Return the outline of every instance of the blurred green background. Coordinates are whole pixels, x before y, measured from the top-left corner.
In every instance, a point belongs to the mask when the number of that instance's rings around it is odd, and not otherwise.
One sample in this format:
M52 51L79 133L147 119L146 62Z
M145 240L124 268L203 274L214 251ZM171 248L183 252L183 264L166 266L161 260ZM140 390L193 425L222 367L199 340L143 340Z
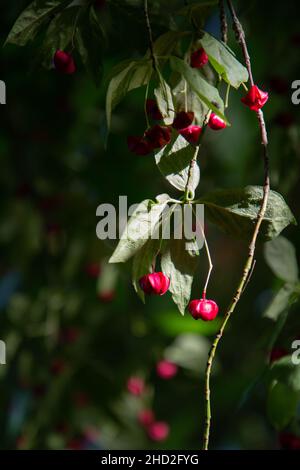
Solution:
M106 265L115 243L103 243L96 238L96 207L103 202L117 204L119 195L128 195L129 204L172 190L160 175L152 157L137 157L127 151L126 136L141 133L145 125L143 107L144 89L131 92L114 113L111 133L105 150L105 75L121 60L141 55L147 50L147 38L142 14L134 15L124 2L124 9L105 7L103 11L109 38L104 50L104 79L98 88L79 63L76 74L66 77L44 69L39 64L36 43L22 48L9 45L0 50L0 77L7 85L7 103L0 108L1 208L0 244L0 337L7 345L6 365L0 365L0 449L129 448L200 449L203 426L204 370L208 349L220 320L208 324L194 321L188 315L181 317L168 294L162 298L148 298L145 307L136 296L130 282L130 264L113 267ZM211 447L224 449L271 449L279 447L278 430L271 425L266 412L267 388L261 374L270 352L266 345L277 326L261 316L269 301L281 285L265 262L259 245L256 269L220 346L212 381L213 422ZM296 1L276 2L235 2L246 31L256 83L271 94L264 112L269 130L272 188L282 193L299 221L299 183L300 137L299 108L291 103L291 82L299 78L300 33ZM233 126L220 133L207 133L200 157L201 177L198 195L214 188L261 184L263 179L258 130L255 115L240 104L242 91L231 92L228 116ZM214 265L208 296L217 301L223 314L240 276L247 249L246 243L231 239L208 223L207 234ZM152 441L137 420L142 409L153 409L158 420L169 424L169 436L160 442ZM29 1L3 0L0 7L2 45L16 18ZM276 341L277 347L290 349L292 340L300 335L299 305L295 304L290 312L288 321ZM169 381L157 375L156 363L165 357L178 365L178 373ZM127 390L128 377L143 377L146 389L139 397ZM194 295L198 297L208 267L204 251L194 286ZM213 9L205 28L215 35L219 34L218 11ZM300 250L299 230L293 226L283 233ZM240 52L230 31L230 44L240 58ZM155 36L163 31L162 26L153 24ZM298 431L300 412L293 425Z

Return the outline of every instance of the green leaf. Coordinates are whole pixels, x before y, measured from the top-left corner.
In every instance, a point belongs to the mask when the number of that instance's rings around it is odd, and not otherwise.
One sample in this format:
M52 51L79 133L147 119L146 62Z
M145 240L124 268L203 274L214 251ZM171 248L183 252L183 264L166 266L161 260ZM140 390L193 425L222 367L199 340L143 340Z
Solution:
M201 75L198 70L192 68L185 62L183 60L176 57L171 57L170 62L172 69L176 71L181 74L188 83L191 88L195 93L199 99L205 103L208 107L210 109L228 123L227 119L224 115L224 105L223 101L220 96L217 88L209 84Z
M150 272L156 255L158 254L160 247L160 240L156 239L149 239L139 251L135 255L133 259L132 272L132 282L135 290L143 302L145 299L144 293L139 285L139 279L144 275Z
M263 194L263 188L259 186L248 186L243 188L220 190L215 191L203 196L198 202L205 204L206 214L208 218L226 232L231 235L236 237L249 239L253 232L256 220L260 207ZM266 241L279 235L283 229L292 223L296 224L294 216L281 195L274 191L270 191L266 212L261 227L259 238Z
M188 110L193 110L195 117L195 124L202 126L206 115L208 111L208 108L204 102L198 99L196 93L192 90L190 88L185 79L181 78L174 88L172 90L174 98L176 104L175 109L185 109L186 104Z
M77 6L73 6L75 7L70 7L55 16L53 20L50 23L47 29L46 36L43 42L42 47L41 53L43 58L44 65L47 67L52 67L53 57L56 50L63 50L70 46L74 40L74 36L76 21L78 17L81 7Z
M195 151L195 147L188 143L182 136L179 135L174 139L169 144L155 154L155 159L160 171L170 183L172 185L181 191L185 191L188 178L189 169L190 163ZM199 166L195 163L193 171L193 177L191 187L194 191L197 187L200 180L200 173Z
M158 107L163 117L163 120L166 125L171 125L173 122L175 113L173 101L172 92L170 87L166 81L161 77L159 85L154 91Z
M73 1L71 0L60 1L58 0L35 0L23 11L14 24L6 40L6 43L17 44L15 45L23 46L36 37L42 25L50 19L50 17L60 11Z
M204 32L204 36L201 38L200 42L202 46L205 50L209 58L211 64L218 74L221 75L222 79L235 88L239 88L242 82L248 82L248 73L246 68L237 60L232 52L229 48L209 34Z
M164 310L163 312L159 311L153 315L153 320L154 324L158 327L161 332L168 336L173 337L181 334L182 333L194 333L198 335L209 336L213 335L217 333L221 325L221 319L217 317L214 321L208 322L196 321L189 315L184 317L174 314L178 312L174 310L166 311Z
M78 49L82 60L85 66L93 78L96 84L99 84L102 76L102 52L105 40L104 32L98 18L98 17L92 5L82 16L76 36L76 40L78 45Z
M300 364L294 364L292 360L292 356L289 355L281 358L273 363L271 367L269 372L269 376L271 380L277 380L285 384L292 390L295 392L300 392Z
M278 291L270 302L265 311L263 317L271 319L275 322L280 317L282 313L288 310L292 304L296 301L299 296L295 291L295 285L286 284Z
M158 239L148 239L142 248L134 255L132 267L132 282L135 290L143 302L145 301L145 297L144 293L140 287L138 282L141 277L146 274L152 271L152 269L155 264L155 259L161 249L163 241L161 238L163 236L160 232ZM156 201L160 204L166 205L170 200L170 196L167 194L161 194L156 197ZM171 205L169 209L164 215L164 223L168 222L175 207L175 205Z
M98 279L97 284L97 293L100 294L105 294L114 292L118 276L118 271L117 267L113 265L106 262L106 263L102 261L101 266L101 274Z
M148 199L140 203L131 216L126 227L114 252L109 261L111 263L125 262L138 252L150 238L156 236L158 228L160 223L161 215L167 204L167 202L159 203L154 203Z
M218 0L204 0L189 4L183 8L182 8L177 12L178 14L188 18L191 23L192 19L196 24L199 29L204 26L205 21L212 9L218 4Z
M153 46L154 54L159 57L160 56L166 56L171 54L177 45L178 41L183 37L192 33L188 32L172 31L168 31L156 39ZM147 52L148 56L150 57L150 52Z
M179 336L176 337L172 344L168 346L164 353L164 357L168 360L176 364L181 367L194 371L198 373L203 373L205 370L207 360L207 356L209 352L210 346L209 340L198 333L185 333L179 332ZM175 319L183 325L189 318L183 318L177 315ZM201 325L206 324L211 322L196 322L191 318L190 319L193 323L198 325L201 323Z
M141 60L139 61L126 61L116 66L113 76L109 84L106 97L106 112L108 129L110 128L111 118L111 114L114 109L126 95L129 91L147 84L150 80L152 73L152 64L150 60Z
M280 430L287 426L292 420L296 414L298 404L299 400L299 394L290 389L287 385L282 383L276 382L270 386L267 402L267 413L270 420L273 426L278 430Z
M272 270L275 275L284 281L293 283L298 281L298 267L295 249L293 245L289 240L282 236L281 236L265 244L264 251L265 258L267 263Z
M183 314L190 299L194 274L198 263L198 253L186 250L186 241L184 238L179 240L172 239L168 244L161 258L161 264L162 270L170 279L170 287L169 289L172 294L173 300L178 307L179 311Z

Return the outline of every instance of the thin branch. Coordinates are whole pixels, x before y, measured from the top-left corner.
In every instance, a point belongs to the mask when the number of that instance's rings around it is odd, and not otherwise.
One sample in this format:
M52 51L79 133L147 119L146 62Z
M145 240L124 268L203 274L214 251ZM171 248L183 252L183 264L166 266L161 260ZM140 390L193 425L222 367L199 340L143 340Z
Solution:
M156 60L154 52L154 47L152 30L150 20L148 8L148 0L144 0L144 12L149 39L149 43L150 53L152 59L153 69L156 70Z
M226 45L228 38L228 28L226 14L224 4L224 0L219 0L220 21L221 25L221 39Z
M263 195L260 208L257 217L253 234L248 250L248 256L245 263L243 273L240 281L233 297L224 317L223 322L210 350L207 363L205 378L205 394L206 414L205 427L203 441L203 449L206 450L208 449L210 435L211 419L210 383L211 371L217 347L222 337L227 324L238 303L246 285L252 273L256 243L259 232L266 210L270 189L269 166L269 160L267 152L267 148L268 142L266 128L262 110L258 110L257 115L261 137L261 141L263 148L264 178ZM253 79L250 59L245 39L245 35L242 27L237 17L233 6L231 0L227 0L228 5L230 10L233 22L233 28L237 35L237 39L242 49L245 62L248 71L251 84L254 84Z
M189 165L187 181L184 194L184 197L186 201L194 200L194 191L191 186L192 184L194 173L194 168L197 161L197 159L202 140L203 140L204 135L211 112L210 109L205 116L203 122L202 127L202 131L200 136L199 141Z
M200 143L196 148L193 157L190 162L188 172L187 181L184 195L186 200L193 200L194 198L194 190L192 187L194 172L194 168L196 164L200 146Z
M196 217L196 225L198 221L199 221L199 224L201 232L204 242L206 252L208 260L208 266L209 264L206 280L202 293L203 293L203 297L206 295L207 289L209 282L212 270L213 270L213 265L211 257L209 248L205 234L204 228L198 218L194 209L193 207L193 211Z
M243 54L246 66L249 74L249 79L252 87L254 84L254 82L252 73L250 57L248 51L248 50L245 39L245 34L242 26L237 16L231 0L227 0L227 3L232 17L233 23L233 29L235 33L236 37L236 38L242 49Z

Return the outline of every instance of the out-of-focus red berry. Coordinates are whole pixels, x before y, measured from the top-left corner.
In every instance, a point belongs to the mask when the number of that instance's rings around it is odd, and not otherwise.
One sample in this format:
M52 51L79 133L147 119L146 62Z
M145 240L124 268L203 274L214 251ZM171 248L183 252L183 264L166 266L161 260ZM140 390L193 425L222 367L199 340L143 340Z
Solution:
M141 426L146 427L147 427L155 421L155 417L154 412L150 409L142 409L138 414L138 421Z
M76 70L76 68L74 60L72 56L72 55L67 52L61 50L57 50L55 53L54 58L54 65L57 71L64 74L73 74Z
M144 380L141 377L133 376L129 378L127 382L127 389L129 393L133 395L138 396L142 395L145 389L145 384Z
M157 421L150 424L147 429L147 433L149 438L153 441L157 442L161 442L166 440L169 434L170 430L169 426L166 422L162 421Z
M170 361L166 360L162 360L157 363L156 367L157 375L161 378L165 380L168 380L172 378L177 375L178 369L177 365Z

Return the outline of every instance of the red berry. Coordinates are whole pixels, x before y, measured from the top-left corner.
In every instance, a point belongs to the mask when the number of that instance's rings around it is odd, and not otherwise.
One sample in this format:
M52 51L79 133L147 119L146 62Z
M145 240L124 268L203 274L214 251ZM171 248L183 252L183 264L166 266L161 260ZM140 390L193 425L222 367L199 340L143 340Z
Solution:
M133 376L129 378L127 382L127 389L129 393L133 395L138 396L142 395L145 389L145 384L143 379L139 377Z
M270 356L269 360L271 364L276 361L285 356L289 354L287 350L283 348L273 348L270 354Z
M279 441L282 448L288 450L300 450L300 437L288 432L283 432L279 434Z
M115 296L115 291L110 290L112 291L107 291L99 293L98 296L99 300L104 303L109 303L113 301Z
M177 365L167 360L163 360L157 363L156 370L159 377L165 380L168 380L177 375L178 369Z
M208 56L203 48L199 48L199 49L195 51L191 54L191 58L190 63L191 67L196 68L202 68L208 61Z
M209 127L214 130L220 130L226 128L226 122L214 113L211 113L210 118L208 124Z
M146 139L142 137L134 136L128 136L127 141L128 147L131 152L137 155L146 155L152 152L153 151L153 147L150 142Z
M187 127L191 125L194 119L194 113L190 111L191 112L180 111L182 112L177 113L172 125L173 128L178 130L182 130L187 128Z
M144 275L139 281L140 287L146 294L151 295L151 294L158 295L162 295L166 293L169 288L170 283L170 279L161 272L156 272Z
M200 134L201 134L202 128L202 127L195 125L191 125L179 131L179 132L189 143L197 145L196 144L198 143Z
M57 50L55 53L54 58L54 63L56 70L57 70L61 73L66 74L73 74L76 70L76 68L74 60L71 54L61 50Z
M171 138L171 130L170 128L165 126L156 125L146 131L145 133L145 137L152 147L153 148L160 148L164 146L170 142Z
M85 271L88 276L89 277L93 279L94 278L98 278L100 273L100 267L99 263L95 262L90 262L92 263L88 263L85 267Z
M138 415L138 421L141 426L146 427L147 427L155 421L155 417L154 412L150 409L144 409L140 411Z
M217 303L212 300L210 300L202 298L203 299L198 299L192 300L189 304L188 309L194 319L198 320L200 318L205 321L209 321L213 320L217 316L218 312L219 309Z
M253 111L257 111L260 109L264 106L268 99L268 93L261 90L255 85L253 85L248 92L245 97L244 97L240 100Z
M166 440L169 434L169 426L166 422L162 421L156 421L158 422L154 422L149 425L147 430L148 436L152 441L160 442Z
M147 113L151 119L156 120L162 120L163 117L158 107L156 100L152 99L147 99L146 104L146 109Z

